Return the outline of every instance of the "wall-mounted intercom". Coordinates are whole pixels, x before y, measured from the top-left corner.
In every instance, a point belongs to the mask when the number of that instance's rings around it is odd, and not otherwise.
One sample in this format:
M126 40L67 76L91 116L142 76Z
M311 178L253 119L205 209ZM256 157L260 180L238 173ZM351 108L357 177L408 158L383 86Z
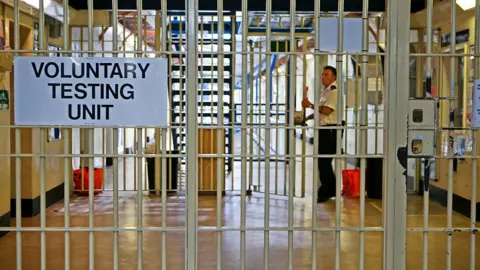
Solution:
M431 157L435 156L436 125L437 121L437 102L433 99L410 99L409 104L408 138L408 156L421 158L422 157Z

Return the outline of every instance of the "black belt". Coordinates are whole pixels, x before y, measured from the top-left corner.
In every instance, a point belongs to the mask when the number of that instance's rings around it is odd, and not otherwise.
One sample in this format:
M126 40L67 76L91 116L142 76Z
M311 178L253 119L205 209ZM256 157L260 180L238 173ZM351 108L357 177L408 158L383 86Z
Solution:
M343 122L339 125L340 124L329 124L323 126L345 126L345 121L341 121Z

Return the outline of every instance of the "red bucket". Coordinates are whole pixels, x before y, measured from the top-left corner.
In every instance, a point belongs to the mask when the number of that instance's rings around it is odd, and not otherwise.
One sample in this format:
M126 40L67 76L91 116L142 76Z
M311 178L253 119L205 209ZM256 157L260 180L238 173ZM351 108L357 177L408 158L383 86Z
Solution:
M75 192L79 194L80 195L88 195L89 193L89 172L88 168L84 168L82 169L74 170L73 173L73 179L75 186ZM101 168L95 168L94 171L94 195L98 194L102 192L103 178L103 169ZM82 171L83 173L83 187L82 184Z
M342 173L342 181L343 185L342 190L342 195L344 196L356 198L360 197L360 170L356 169L352 169L348 170L343 170Z

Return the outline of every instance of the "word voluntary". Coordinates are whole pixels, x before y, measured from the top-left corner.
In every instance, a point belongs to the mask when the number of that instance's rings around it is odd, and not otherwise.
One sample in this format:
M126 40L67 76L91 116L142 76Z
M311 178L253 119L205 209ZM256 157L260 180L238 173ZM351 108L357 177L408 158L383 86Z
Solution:
M35 77L48 79L47 85L51 92L51 99L70 100L67 105L68 117L71 120L110 120L115 113L115 106L113 100L134 100L135 96L135 84L132 79L142 80L146 78L150 63L98 63L80 62L76 63L40 62L32 62L31 65ZM70 79L66 81L58 81L58 79ZM103 101L98 104L98 99ZM121 82L125 79L125 83Z
M106 79L119 78L124 79L133 78L133 79L146 77L146 73L150 65L149 63L144 65L141 63L85 63L81 62L68 64L64 63L49 62L45 63L39 63L31 62L35 76L39 78L43 76L51 79L68 78L86 79L95 78L102 78Z

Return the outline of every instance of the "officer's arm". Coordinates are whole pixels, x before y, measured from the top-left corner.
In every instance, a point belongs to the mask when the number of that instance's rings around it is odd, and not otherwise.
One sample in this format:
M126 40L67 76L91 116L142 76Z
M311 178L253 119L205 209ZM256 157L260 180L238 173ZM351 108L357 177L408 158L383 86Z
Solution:
M328 116L333 112L333 109L329 107L325 106L320 106L319 110L320 114L322 114Z
M319 113L324 115L329 116L334 110L332 108L325 106L320 106L319 109ZM311 108L312 109L314 109L314 105L312 103Z

